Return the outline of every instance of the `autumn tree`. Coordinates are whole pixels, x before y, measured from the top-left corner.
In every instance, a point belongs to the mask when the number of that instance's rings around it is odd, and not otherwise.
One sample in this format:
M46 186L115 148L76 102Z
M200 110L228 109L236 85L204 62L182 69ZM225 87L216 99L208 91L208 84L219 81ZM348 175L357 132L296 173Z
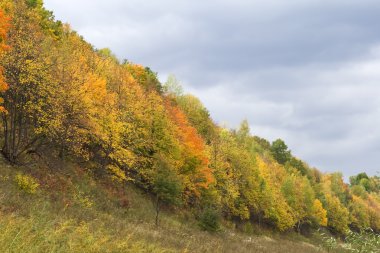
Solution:
M324 227L328 225L327 212L327 210L323 208L323 206L320 200L316 199L315 199L313 203L312 210L312 220L315 225L324 226Z
M154 90L161 94L163 91L162 85L159 81L157 77L157 73L153 72L149 67L144 67L141 65L129 63L125 63L125 66L132 75L145 90L148 91Z
M301 225L307 222L312 218L312 214L313 202L315 198L313 189L312 189L308 180L296 174L291 174L287 176L282 185L282 191L288 203L292 209L292 217L296 220L297 224L297 230L300 231Z
M199 198L201 188L207 188L214 180L213 174L209 166L209 159L206 152L205 144L195 128L191 126L185 114L168 99L166 102L166 108L172 120L177 128L176 136L182 144L182 152L181 152L183 163L180 168L181 174L184 177L185 189L188 201L192 202L193 197Z
M61 37L63 33L63 25L61 21L57 20L55 20L55 18L52 12L45 9L44 7L43 0L26 0L25 2L26 4L29 8L34 10L34 12L38 14L39 19L39 23L44 32L48 35L55 40L59 40Z
M334 173L331 173L325 177L326 183L328 183L333 194L339 198L340 202L344 204L345 205L347 205L349 200L351 197L348 186L344 183L342 174L338 172Z
M211 118L208 110L204 106L200 100L192 95L186 94L176 98L178 105L188 118L189 122L197 129L197 131L202 138L205 139L206 143L210 144L215 136L215 125Z
M0 8L0 58L3 54L3 53L9 49L8 45L6 43L7 38L7 34L9 27L9 19ZM0 93L1 93L5 92L8 88L8 84L7 84L3 75L4 71L3 67L0 64ZM0 112L5 112L5 108L2 106L0 106ZM4 102L2 98L0 100L0 105Z
M330 227L333 231L341 234L345 234L347 232L349 223L349 212L345 206L340 202L339 198L330 194L326 194L325 201L325 208L327 211L328 227Z
M370 215L369 217L370 212L369 207L367 201L358 196L354 195L350 204L349 203L350 218L350 222L352 227L359 230L369 228L371 224L370 223Z
M380 233L380 178L362 173L350 178L350 185L346 184L341 173L325 174L294 157L283 140L279 139L271 143L257 136L252 136L248 121L244 120L237 129L223 128L214 123L207 109L198 98L184 93L179 81L171 75L163 87L155 73L149 68L126 61L121 63L110 49L96 49L69 27L56 20L53 14L45 9L42 0L2 0L0 4L0 112L2 116L2 152L8 160L14 163L27 154L48 152L62 159L69 159L92 171L96 177L109 176L118 183L132 182L152 195L156 211L156 225L163 206L180 206L194 212L206 229L217 230L219 216L235 221L264 223L280 231L297 228L325 226L337 234L344 234L348 228L359 230L369 227Z
M294 157L291 157L286 163L285 167L291 167L295 169L300 172L303 176L310 176L308 177L312 176L310 175L311 173L308 168L304 162Z
M47 42L39 24L39 18L34 11L30 9L21 1L16 1L13 10L11 27L8 36L8 42L11 48L6 52L1 59L1 63L5 70L4 74L9 87L3 94L4 103L7 113L3 113L2 117L3 121L4 136L3 153L8 160L15 163L19 156L32 150L40 144L42 138L39 134L33 131L38 117L39 107L44 99L39 93L37 88L41 85L49 82L48 68L49 64L47 61L45 47Z
M188 119L192 126L196 128L198 133L204 138L207 144L211 143L212 139L216 137L215 129L215 125L212 120L208 111L199 99L192 95L188 94L184 94L183 89L180 83L174 75L170 75L166 83L164 84L163 89L166 95L175 101L180 109L185 113Z
M270 161L268 158L264 157L257 156L256 160L259 168L260 174L264 179L261 190L262 194L261 196L260 203L261 209L264 215L264 218L280 230L283 231L293 227L297 221L292 213L292 208L287 202L285 197L281 191L281 187L283 184L285 179L286 173L285 169L277 164Z

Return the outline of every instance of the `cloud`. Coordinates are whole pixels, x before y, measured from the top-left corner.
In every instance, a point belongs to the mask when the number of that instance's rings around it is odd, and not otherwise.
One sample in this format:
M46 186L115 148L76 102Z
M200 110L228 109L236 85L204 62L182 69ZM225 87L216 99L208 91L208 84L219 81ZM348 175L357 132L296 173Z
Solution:
M109 47L120 57L149 66L163 78L173 72L183 83L186 89L200 97L210 111L214 119L219 122L228 122L231 127L237 126L242 119L247 118L251 124L252 132L271 140L283 138L295 154L323 170L341 170L350 175L365 170L372 175L378 170L380 142L380 131L377 127L380 122L380 34L378 30L380 3L374 0L352 1L339 0L326 3L315 0L264 1L226 0L181 1L175 0L148 1L134 0L127 1L119 0L97 1L91 0L45 0L46 7L54 11L58 19L71 23L72 27L98 48Z

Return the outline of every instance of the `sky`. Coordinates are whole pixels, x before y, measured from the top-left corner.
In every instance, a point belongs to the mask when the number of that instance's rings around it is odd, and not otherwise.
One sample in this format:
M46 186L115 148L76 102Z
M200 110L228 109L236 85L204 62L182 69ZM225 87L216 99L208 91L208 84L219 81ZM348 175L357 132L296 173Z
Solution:
M236 128L244 118L250 122L251 133L272 141L278 138L283 139L296 157L300 158L312 166L328 172L339 171L348 176L364 171L372 175L377 174L380 168L380 0L335 0L331 1L309 0L158 0L154 1L138 0L45 0L45 7L53 11L57 19L66 22L96 48L109 48L120 58L148 66L159 75L160 80L164 82L169 74L174 74L188 92L198 96L209 110L214 122Z

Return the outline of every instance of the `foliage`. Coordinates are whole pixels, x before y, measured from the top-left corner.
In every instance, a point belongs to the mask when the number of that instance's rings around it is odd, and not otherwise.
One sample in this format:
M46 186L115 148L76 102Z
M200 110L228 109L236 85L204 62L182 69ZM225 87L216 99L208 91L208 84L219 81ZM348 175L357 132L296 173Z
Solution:
M89 208L93 207L94 203L91 199L91 197L87 194L80 190L76 189L76 191L74 195L74 201L79 205L85 208Z
M153 191L156 195L158 199L168 204L179 204L182 191L180 183L178 177L165 161L161 160L158 170L155 174Z
M329 236L322 232L320 235L322 239L322 246L329 252L333 250L337 250L337 252L344 252L367 253L376 253L380 252L380 235L376 234L370 229L364 229L358 232L347 231L345 238L344 243L339 243L338 240L333 237Z
M34 169L41 183L38 194L31 197L27 194L20 194L12 181L1 181L0 186L0 246L1 252L22 252L35 253L50 252L91 253L100 252L131 253L197 252L220 253L224 252L259 253L280 253L285 250L289 252L306 252L315 253L319 252L315 246L304 243L304 239L297 241L288 235L262 236L248 235L232 229L221 227L224 232L212 233L201 231L196 220L184 211L174 212L162 210L160 227L156 228L150 219L154 214L154 204L146 193L131 184L121 186L109 180L104 181L94 177L90 171L85 172L74 164L69 163L64 166L59 162L55 161L54 168L49 168L50 173L46 174L44 170ZM24 167L11 166L0 157L0 175L13 178L18 170L28 170ZM91 195L94 204L91 209L77 204L72 193L78 191ZM119 204L120 196L128 196L131 207L127 210ZM46 182L47 177L52 181Z
M317 199L315 199L313 205L313 210L312 208L313 216L314 218L316 223L321 226L327 226L328 222L327 216L327 212L323 207L321 202Z
M159 214L161 207L161 201L165 204L174 205L180 205L181 195L183 191L182 186L178 177L175 172L170 165L165 160L158 156L158 171L155 172L154 176L153 187L153 191L156 196L156 218L155 222L157 226L159 222Z
M2 118L4 143L2 151L5 156L13 163L17 161L19 157L33 149L36 144L41 140L39 135L34 134L33 126L37 124L37 118L43 107L41 108L45 101L44 96L41 96L40 90L49 80L46 67L50 65L46 61L44 49L49 38L44 35L40 28L39 22L40 18L33 10L29 9L20 1L16 1L11 18L11 28L8 33L8 43L10 47L1 58L1 64L4 68L4 76L9 87L3 94L4 106L7 112L3 114Z
M290 159L291 155L290 151L289 151L287 146L283 140L279 139L276 139L272 144L270 149L273 156L276 161L280 164L284 164Z
M7 40L7 34L9 27L9 19L0 8L0 56L9 49L8 45L6 44ZM8 89L8 85L4 79L3 73L4 71L3 67L0 64L0 93L4 92ZM5 108L2 106L0 106L0 112L5 112ZM0 105L4 102L2 98L0 98Z
M163 87L164 92L167 94L172 95L176 97L178 97L182 96L184 92L183 89L178 80L174 75L169 75Z
M362 230L361 232L357 233L351 231L347 232L347 235L345 239L346 241L346 247L344 247L350 251L348 252L363 253L376 253L380 252L380 235L374 233L372 229L368 229L366 230Z
M324 233L320 233L320 235L322 239L322 244L321 246L327 250L328 252L332 252L331 251L338 248L339 246L337 239Z
M196 213L203 210L199 218L204 230L218 230L219 218L239 223L253 222L280 231L296 230L301 233L304 228L326 227L337 235L347 234L348 228L358 231L368 227L380 233L380 178L362 173L350 178L350 185L346 184L341 173L323 173L294 157L285 142L279 138L271 143L253 134L254 130L245 119L237 129L223 128L214 123L209 112L199 99L192 95L184 93L179 81L172 75L164 85L159 82L157 74L148 67L126 61L121 63L109 49L95 49L67 25L55 20L54 15L45 9L41 0L3 0L0 4L0 82L1 143L3 156L13 164L29 163L30 157L36 156L42 159L48 156L58 160L76 163L84 171L90 171L100 179L106 179L120 187L128 183L138 186L154 198L157 224L159 213L165 209L181 209ZM75 190L74 203L89 210L95 208L93 200L94 194ZM19 176L20 188L30 192L34 183L25 176Z
M199 223L198 223L201 229L207 231L212 232L216 232L220 229L220 225L219 222L220 217L217 210L210 208L206 208L206 209L202 211L199 217Z
M35 194L37 190L40 185L35 178L32 177L32 176L19 173L15 176L14 180L17 185L19 189L26 193L31 194Z
M370 177L365 173L359 173L358 175L350 177L350 183L351 187L361 187L367 192L380 192L380 178L377 176Z
M328 222L328 226L331 228L336 232L344 234L348 230L349 218L349 213L348 211L342 204L336 196L332 196L328 193L326 196L326 206Z

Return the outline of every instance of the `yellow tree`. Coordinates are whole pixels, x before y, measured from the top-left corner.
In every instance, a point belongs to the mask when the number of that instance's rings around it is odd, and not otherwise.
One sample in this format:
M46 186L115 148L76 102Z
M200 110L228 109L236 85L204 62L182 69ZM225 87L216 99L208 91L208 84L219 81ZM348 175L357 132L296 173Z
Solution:
M7 113L3 113L4 143L2 152L11 162L15 162L21 155L35 149L41 141L42 136L34 132L34 127L38 118L40 104L44 102L44 97L39 94L38 87L43 84L49 83L48 66L46 55L46 49L47 39L39 25L39 18L37 14L26 6L23 1L15 1L12 11L11 22L11 28L8 34L8 42L11 48L1 58L1 63L5 70L4 75L9 88L3 94L4 103Z
M328 194L325 195L326 203L325 209L327 210L328 226L336 232L341 233L339 234L344 234L347 232L349 223L349 212L345 206L340 202L339 198L328 193Z
M149 67L143 67L142 65L130 63L126 62L124 65L141 86L147 91L157 91L158 93L162 93L162 86L160 82L159 82L157 78L157 74L152 71Z
M222 206L224 215L228 217L237 217L243 220L246 220L250 218L252 214L258 214L258 201L260 197L260 180L254 159L244 147L239 145L235 135L227 129L219 129L218 132L219 132L218 136L213 138L210 149L211 157L211 166L213 169L216 182L215 187L218 197Z
M369 209L368 216L369 214L370 226L374 231L379 232L380 232L380 197L378 194L374 193L370 193L368 196L367 203Z
M358 196L354 195L353 194L351 203L349 204L350 218L351 225L359 229L365 229L369 227L370 227L370 215L369 217L370 212L368 204L365 200Z
M105 80L92 73L89 60L90 61L92 50L90 46L82 41L79 37L68 28L66 28L62 41L55 46L50 46L50 72L52 80L49 84L44 86L40 85L40 93L47 94L48 102L43 106L42 115L38 118L39 122L38 131L42 134L52 143L56 145L59 150L60 157L64 157L67 152L83 158L88 159L88 152L84 149L84 145L88 142L89 132L95 131L95 125L94 116L100 108L94 107L102 104L107 105L106 101L107 97L105 87Z
M222 206L222 211L224 215L228 217L233 216L237 216L243 218L248 218L249 216L248 208L245 206L240 205L240 206L235 205L240 197L239 187L237 183L237 178L240 176L235 172L231 161L228 154L232 149L232 137L227 129L218 129L216 138L214 139L212 144L210 153L212 153L211 166L216 181L215 184L216 190L219 197L219 202Z
M313 203L312 212L312 218L315 224L318 225L322 226L326 226L328 225L327 212L323 207L323 206L320 200L316 199L315 199Z
M297 173L292 173L287 175L283 183L282 187L282 191L288 203L292 209L292 214L294 218L297 222L297 228L299 232L302 224L308 223L312 220L313 216L313 203L315 199L315 195L313 190L309 182L306 177L301 176Z
M262 187L262 195L260 201L260 208L264 214L264 218L277 227L281 231L283 231L293 227L297 221L293 215L292 210L281 191L282 185L286 176L286 172L284 168L277 163L266 157L257 156L256 158L260 173L264 180Z
M323 207L327 210L328 226L329 227L336 232L342 234L346 233L349 223L349 211L345 205L347 201L349 193L347 187L344 183L342 179L342 175L339 173L329 174L323 175L320 186L320 192L319 197L323 203Z

